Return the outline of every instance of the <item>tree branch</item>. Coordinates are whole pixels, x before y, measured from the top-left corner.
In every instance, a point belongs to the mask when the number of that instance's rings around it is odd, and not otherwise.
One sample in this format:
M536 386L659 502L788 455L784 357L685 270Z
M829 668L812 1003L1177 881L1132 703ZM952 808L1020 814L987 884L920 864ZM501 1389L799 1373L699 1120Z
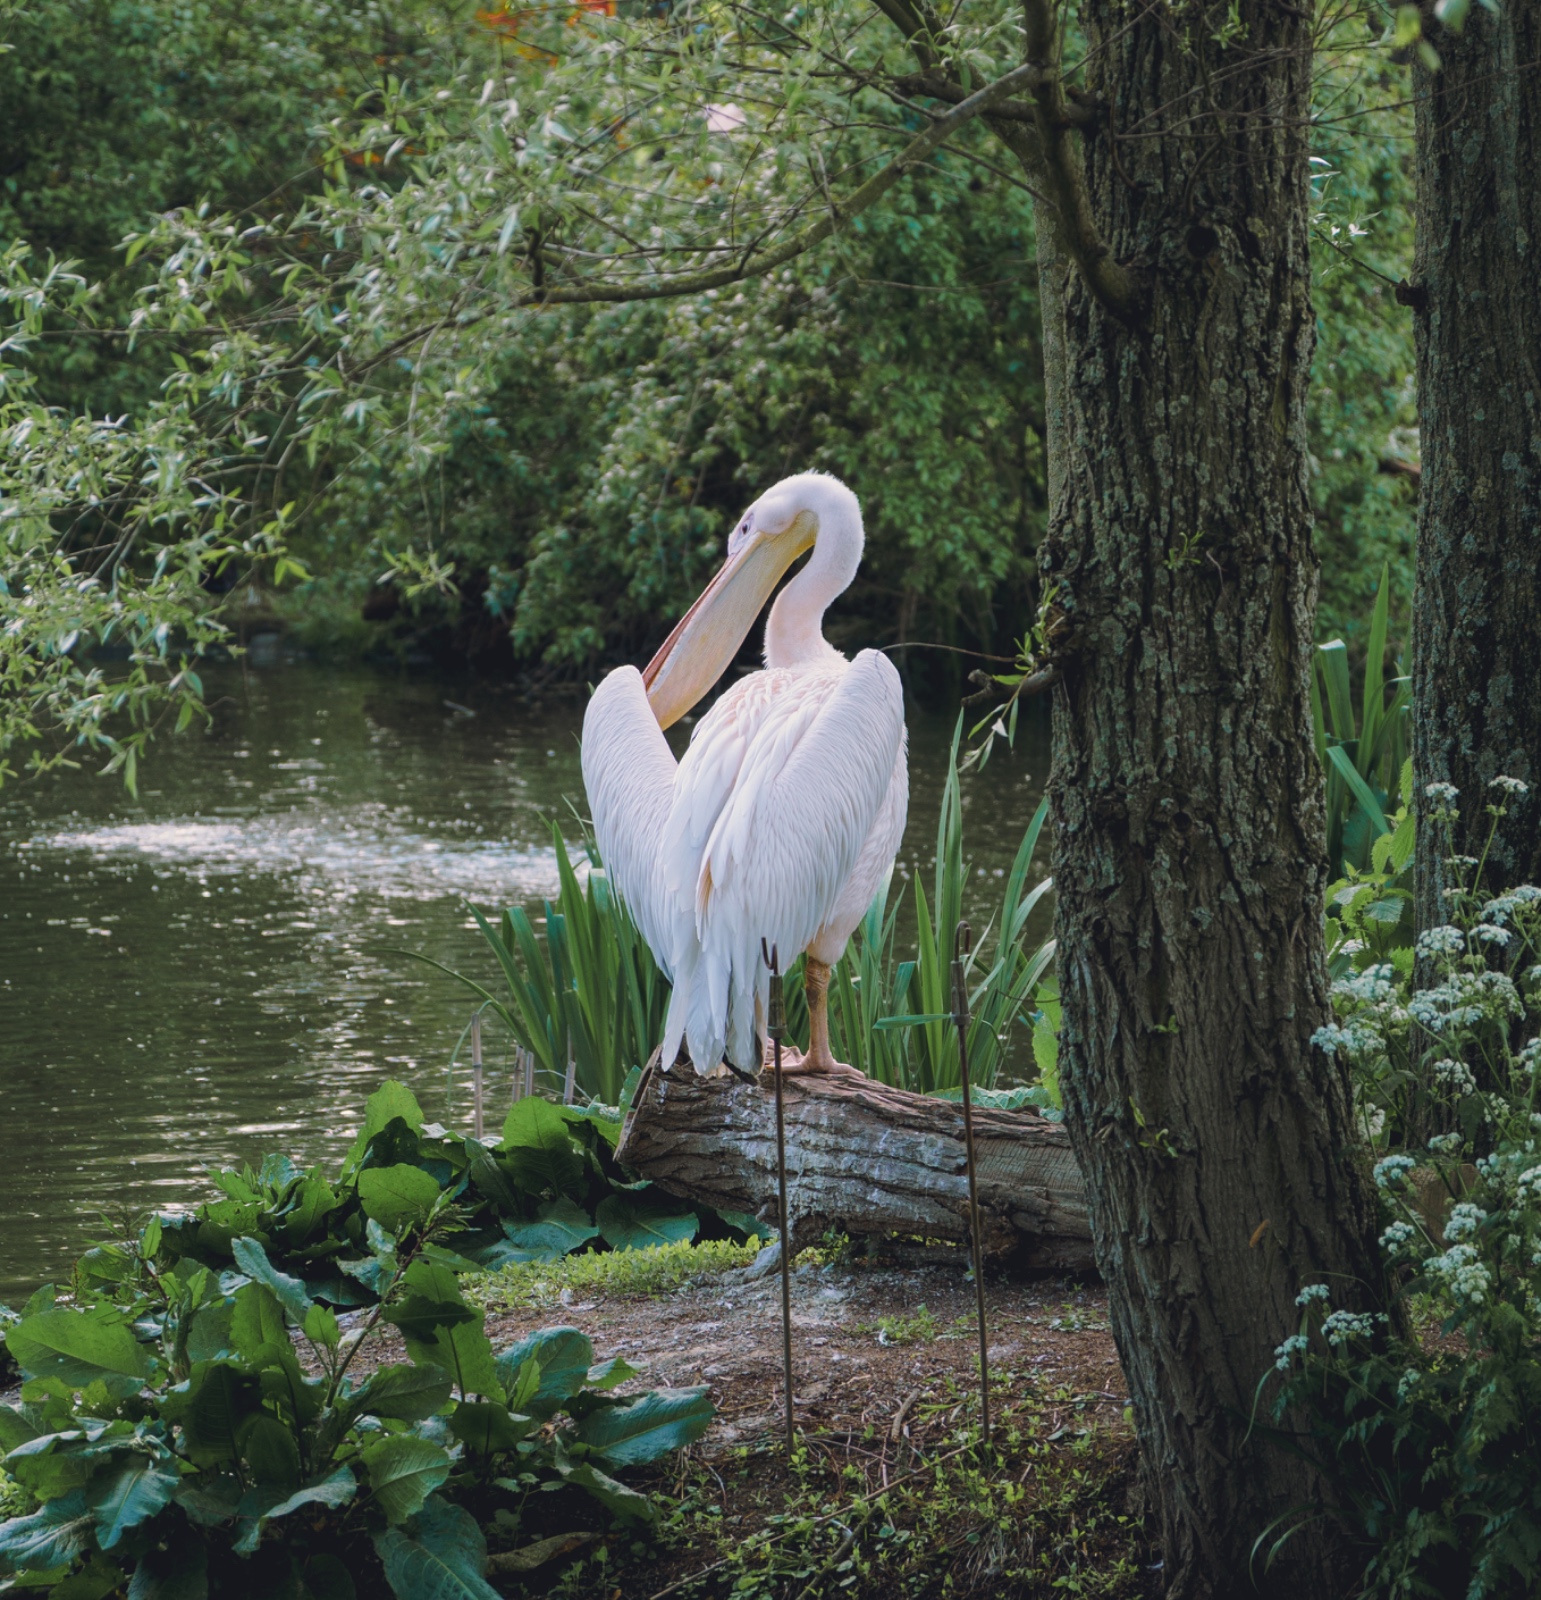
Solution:
M1040 70L1031 63L1017 68L963 100L912 141L890 163L857 188L843 203L831 201L827 214L779 246L755 258L747 256L734 264L692 273L667 276L636 285L591 284L544 288L518 298L516 306L636 302L688 295L760 277L811 249L872 205L912 171L926 161L964 124L1008 99L1011 91L1028 86Z
M892 81L901 92L907 95L921 94L953 104L961 103L967 96L960 84L939 72L923 72L902 76ZM1039 114L1035 103L1024 100L1008 100L993 108L989 118L1035 124ZM1100 113L1095 106L1075 101L1066 101L1064 115L1071 126L1084 126L1099 120ZM1041 70L1037 77L1029 77L1024 85L1030 89L1038 89L1043 76Z
M1045 178L1058 217L1062 242L1097 301L1126 324L1137 318L1141 297L1133 275L1112 257L1096 226L1077 150L1071 140L1072 118L1057 67L1059 52L1058 18L1054 0L1023 0L1027 62L1039 71L1033 90Z

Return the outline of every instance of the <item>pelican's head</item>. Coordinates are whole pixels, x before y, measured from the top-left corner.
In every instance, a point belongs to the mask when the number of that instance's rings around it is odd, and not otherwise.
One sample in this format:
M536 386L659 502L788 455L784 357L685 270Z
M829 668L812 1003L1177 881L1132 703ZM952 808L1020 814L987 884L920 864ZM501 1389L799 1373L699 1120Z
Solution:
M750 506L730 534L725 564L667 638L642 675L651 708L664 729L689 711L713 686L734 657L772 591L792 563L835 525L854 530L854 551L840 588L846 587L855 571L861 549L861 520L856 496L837 480L822 473L804 473L778 482Z

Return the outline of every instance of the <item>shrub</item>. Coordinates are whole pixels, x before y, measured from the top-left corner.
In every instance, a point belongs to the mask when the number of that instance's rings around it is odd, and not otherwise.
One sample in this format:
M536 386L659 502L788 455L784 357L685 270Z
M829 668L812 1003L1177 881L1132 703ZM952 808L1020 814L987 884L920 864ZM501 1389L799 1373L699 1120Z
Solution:
M1534 1594L1541 1577L1541 1147L1536 1077L1541 1060L1541 889L1527 885L1489 898L1481 890L1482 861L1450 857L1447 924L1422 933L1417 950L1431 980L1416 988L1412 960L1386 961L1368 947L1349 953L1355 968L1333 987L1338 1020L1318 1035L1320 1046L1349 1060L1363 1099L1381 1098L1380 1138L1411 1119L1407 1106L1418 1098L1448 1124L1418 1151L1391 1151L1376 1163L1375 1178L1387 1222L1380 1243L1399 1296L1421 1329L1405 1335L1387 1317L1333 1310L1330 1285L1312 1285L1301 1294L1302 1324L1278 1349L1281 1386L1274 1415L1305 1419L1305 1444L1332 1480L1366 1547L1366 1591L1382 1595L1496 1597ZM1430 825L1448 831L1456 793L1439 784L1429 786ZM1495 831L1523 783L1499 777L1490 809Z

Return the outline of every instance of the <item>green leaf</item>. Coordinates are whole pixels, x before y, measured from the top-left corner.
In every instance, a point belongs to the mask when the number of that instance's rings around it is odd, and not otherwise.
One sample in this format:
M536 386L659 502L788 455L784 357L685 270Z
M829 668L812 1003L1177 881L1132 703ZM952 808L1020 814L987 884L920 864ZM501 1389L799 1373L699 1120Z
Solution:
M413 1132L420 1131L424 1123L423 1113L414 1095L406 1086L395 1080L387 1080L366 1101L365 1121L350 1152L347 1165L355 1165L363 1158L370 1140L396 1118L401 1118Z
M624 1358L617 1356L590 1368L584 1382L584 1388L601 1392L609 1391L638 1374L638 1369L632 1367Z
M590 1446L592 1453L614 1468L646 1464L701 1437L715 1414L705 1386L651 1391L628 1403L594 1411L577 1423L577 1439Z
M513 1451L539 1424L532 1416L512 1414L507 1406L491 1401L466 1401L457 1405L447 1421L451 1432L472 1450L485 1455Z
M481 1394L503 1398L484 1325L485 1317L464 1305L454 1273L444 1266L420 1258L408 1268L403 1281L410 1293L406 1307L393 1309L387 1315L400 1326L412 1361L437 1366L448 1372L462 1396ZM460 1312L463 1319L449 1324L440 1313L423 1321L399 1320L400 1311L413 1307L442 1307Z
M398 1235L408 1225L421 1225L442 1193L440 1184L421 1168L404 1163L387 1167L366 1169L359 1174L358 1187L361 1203L368 1216Z
M648 1497L608 1476L590 1462L559 1464L558 1471L565 1481L590 1493L613 1514L627 1522L639 1523L652 1522L656 1514L655 1507Z
M113 1549L128 1530L155 1516L168 1505L181 1477L172 1466L136 1455L113 1474L92 1483L87 1497L96 1519L98 1543L103 1550Z
M502 1600L485 1580L486 1546L480 1529L471 1514L432 1496L422 1509L416 1538L410 1538L398 1528L388 1528L375 1535L375 1546L385 1570L386 1578L397 1600Z
M326 1349L336 1350L340 1342L340 1330L335 1312L328 1307L313 1304L304 1319L303 1330L307 1338Z
M451 1400L453 1384L449 1374L436 1365L398 1365L380 1369L347 1402L354 1415L373 1415L383 1420L420 1421L441 1411Z
M537 1096L528 1096L515 1103L505 1120L500 1149L501 1163L524 1192L536 1195L549 1190L559 1195L571 1191L582 1181L585 1171L584 1153L574 1141L568 1123L558 1107Z
M300 1482L302 1467L297 1443L291 1430L275 1416L264 1412L251 1419L240 1433L241 1454L249 1470L249 1481L255 1485L287 1489Z
M1340 745L1330 746L1327 752L1328 759L1341 775L1357 799L1376 834L1388 833L1390 829L1379 802L1363 778L1355 768L1346 750Z
M207 1549L200 1538L181 1537L172 1541L165 1548L153 1547L138 1560L128 1591L128 1600L208 1600Z
M327 1553L322 1553L310 1557L306 1562L301 1575L302 1600L355 1600L356 1588L348 1569L338 1557Z
M240 1450L239 1431L246 1420L260 1410L262 1398L261 1381L223 1362L195 1369L189 1381L189 1398L181 1418L188 1454L202 1466L237 1459Z
M266 1285L255 1281L242 1286L235 1294L230 1317L230 1340L236 1352L250 1361L260 1361L266 1352L288 1346L288 1334L284 1311L277 1298Z
M557 1260L599 1235L600 1231L583 1208L565 1195L540 1204L535 1222L504 1222L503 1231L515 1251L508 1259L548 1262Z
M307 1483L272 1508L265 1516L263 1522L271 1522L308 1506L318 1506L329 1509L339 1509L353 1499L357 1489L357 1482L351 1469L346 1465L340 1465L326 1476Z
M51 1501L29 1516L14 1518L0 1524L0 1567L13 1572L29 1569L49 1570L68 1566L90 1549L94 1538L96 1519L83 1491L77 1490Z
M694 1212L677 1210L678 1202L667 1200L655 1201L625 1192L616 1192L606 1197L596 1209L595 1219L606 1242L616 1250L642 1249L692 1240L699 1230L699 1221Z
M136 1380L135 1387L149 1377L154 1367L148 1352L127 1326L106 1311L57 1308L26 1317L6 1333L6 1345L23 1373L33 1377L56 1377L78 1388L101 1378Z
M367 1469L370 1486L389 1523L396 1526L416 1515L429 1495L447 1479L453 1464L451 1457L442 1446L411 1434L390 1435L365 1447L360 1454Z
M521 1400L519 1409L539 1418L549 1417L563 1401L583 1388L594 1359L593 1345L588 1336L575 1327L564 1327L538 1331L497 1356L496 1369L505 1389L512 1393L520 1370L526 1361L534 1359L539 1365L539 1383L532 1396Z
M232 1240L231 1251L238 1267L245 1275L270 1290L289 1317L297 1324L302 1325L312 1303L302 1281L279 1271L272 1266L260 1241L250 1236Z

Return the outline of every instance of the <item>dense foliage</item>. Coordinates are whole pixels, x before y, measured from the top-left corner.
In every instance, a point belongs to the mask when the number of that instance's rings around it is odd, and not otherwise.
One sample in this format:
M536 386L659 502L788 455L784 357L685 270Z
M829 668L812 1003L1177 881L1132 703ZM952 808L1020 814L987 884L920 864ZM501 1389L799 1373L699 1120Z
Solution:
M1394 932L1400 920L1362 915L1381 901L1369 882L1351 886L1346 904L1353 933L1338 949L1343 973L1333 988L1337 1017L1318 1042L1350 1063L1367 1137L1385 1151L1374 1168L1386 1223L1380 1242L1403 1302L1400 1322L1333 1309L1333 1285L1310 1286L1301 1294L1302 1325L1279 1349L1278 1366L1286 1375L1275 1412L1305 1417L1310 1448L1355 1515L1366 1554L1368 1592L1388 1595L1499 1597L1532 1594L1541 1573L1541 1497L1536 1472L1541 1375L1541 1112L1536 1108L1541 1045L1541 888L1523 885L1493 897L1482 891L1482 861L1451 856L1446 924L1419 934L1415 950ZM1535 804L1521 781L1500 776L1485 799L1494 831L1515 804ZM1457 797L1448 785L1433 785L1425 798L1429 822L1448 838ZM1417 1145L1407 1136L1438 1129Z
M566 674L647 649L713 566L728 521L765 483L798 466L832 467L863 495L870 532L867 562L833 629L854 642L945 643L1007 653L1033 619L1032 559L1046 497L1031 198L978 127L968 127L821 246L758 278L672 299L607 306L556 301L689 285L700 270L744 262L849 198L941 110L900 87L906 56L896 31L858 0L775 17L755 5L607 6L329 8L105 5L69 10L43 0L13 21L0 92L16 141L3 196L5 336L0 346L5 591L0 592L0 756L63 759L72 742L98 746L129 774L168 704L183 726L198 714L197 656L278 607L319 648L423 648ZM1408 326L1389 290L1409 241L1401 78L1357 13L1344 13L1322 40L1317 384L1313 424L1328 623L1350 628L1384 559L1406 593L1410 479L1378 470L1411 455ZM958 16L950 49L981 83L1016 51L1016 9L990 2ZM910 672L954 674L958 657L911 652Z
M20 1405L0 1407L12 1515L0 1525L0 1571L66 1600L129 1591L141 1599L255 1594L334 1600L386 1586L402 1600L488 1600L486 1524L505 1543L541 1547L549 1488L583 1490L616 1519L650 1521L651 1502L612 1476L698 1438L713 1416L704 1389L662 1390L621 1397L613 1391L636 1374L620 1359L596 1365L589 1338L574 1328L547 1329L497 1354L459 1283L480 1204L471 1177L427 1156L405 1091L388 1084L373 1097L352 1163L336 1190L274 1156L258 1175L222 1175L226 1195L187 1219L153 1218L134 1234L88 1252L67 1294L45 1287L5 1329L5 1344L23 1379ZM555 1109L543 1136L509 1147L518 1184L562 1207L520 1237L515 1259L547 1259L597 1233L564 1193L576 1180L578 1153ZM379 1343L393 1329L409 1359L391 1363ZM619 1211L617 1229L631 1243L644 1237ZM362 1302L369 1308L340 1319L334 1307Z

